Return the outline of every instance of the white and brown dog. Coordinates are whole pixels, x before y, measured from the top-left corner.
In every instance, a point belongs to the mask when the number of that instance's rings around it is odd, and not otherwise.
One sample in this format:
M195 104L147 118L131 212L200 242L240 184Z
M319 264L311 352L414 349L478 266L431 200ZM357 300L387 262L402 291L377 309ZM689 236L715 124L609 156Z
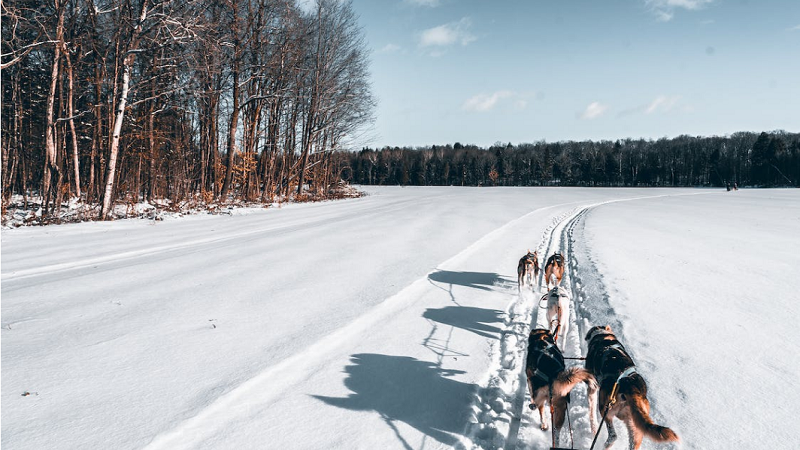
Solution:
M549 327L554 337L555 341L559 346L563 352L569 327L570 305L570 298L567 290L560 286L555 286L542 298L547 300L547 309L546 315Z
M531 253L529 249L527 253L519 260L517 269L518 275L518 286L520 290L527 285L532 287L538 276L540 270L537 251Z
M561 281L562 281L565 269L565 259L563 254L559 252L556 252L547 259L544 271L545 271L544 276L546 283L546 287L549 291L551 281L554 286L560 285Z
M544 408L546 403L550 403L553 413L551 418L553 422L555 441L553 445L558 447L559 431L563 425L568 401L568 397L574 386L581 382L587 383L590 423L595 426L594 412L598 386L595 377L584 368L578 367L565 368L563 355L556 345L550 332L544 329L535 329L530 333L528 345L528 354L526 360L526 375L531 398L530 409L539 409L541 430L549 429L544 418Z
M610 327L595 326L587 332L588 350L585 366L596 378L599 385L599 407L604 408L608 404L615 384L618 384L616 392L616 401L607 412L605 421L608 427L608 438L604 449L608 450L612 446L617 437L613 424L613 417L621 419L627 426L629 437L629 450L639 449L644 435L657 442L679 441L679 437L669 428L654 424L649 414L650 406L647 397L647 386L642 376L636 372L634 363L622 345L616 338Z

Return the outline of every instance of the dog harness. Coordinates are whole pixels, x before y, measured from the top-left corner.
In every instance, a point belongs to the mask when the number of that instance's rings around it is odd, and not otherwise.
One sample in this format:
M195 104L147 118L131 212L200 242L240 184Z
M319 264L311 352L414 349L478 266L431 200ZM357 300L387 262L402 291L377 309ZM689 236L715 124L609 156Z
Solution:
M565 368L564 358L560 351L553 342L546 340L537 340L534 345L529 348L526 364L528 371L528 375L534 393L539 387L548 386Z

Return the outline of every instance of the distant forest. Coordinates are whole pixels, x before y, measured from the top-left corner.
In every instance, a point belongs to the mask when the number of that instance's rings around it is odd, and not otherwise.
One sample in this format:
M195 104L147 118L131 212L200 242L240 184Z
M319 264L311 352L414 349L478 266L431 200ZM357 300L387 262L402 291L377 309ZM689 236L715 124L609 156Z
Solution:
M517 145L497 143L487 149L458 143L451 145L424 147L387 147L379 150L365 149L350 156L350 170L343 175L353 183L371 185L472 186L723 186L727 183L743 186L796 186L800 177L800 134L776 131L768 133L741 132L722 137L702 137L682 136L653 140L579 141L526 143Z

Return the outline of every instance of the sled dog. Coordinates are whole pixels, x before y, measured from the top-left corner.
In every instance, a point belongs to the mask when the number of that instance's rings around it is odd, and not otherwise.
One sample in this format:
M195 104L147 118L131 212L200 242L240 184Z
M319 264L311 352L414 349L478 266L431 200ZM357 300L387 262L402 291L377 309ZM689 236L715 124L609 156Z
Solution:
M517 270L518 274L518 285L520 289L527 285L532 286L534 281L538 276L540 269L538 259L537 250L532 253L528 250L527 254L522 257L519 261Z
M650 406L647 396L647 385L642 376L636 372L635 365L625 349L608 326L595 326L589 330L585 338L588 343L588 350L585 363L586 369L595 376L599 385L599 410L601 414L608 403L615 384L617 382L616 401L607 412L605 422L608 427L608 438L605 445L606 450L612 446L617 437L613 422L614 417L621 419L627 425L629 438L629 450L640 449L644 435L656 442L679 441L679 436L669 428L654 424L649 414Z
M554 286L546 295L547 305L546 316L550 329L555 341L562 351L564 350L564 345L569 327L569 318L570 298L566 289L560 286Z
M564 257L561 253L557 252L548 258L545 267L545 272L546 286L549 291L550 287L551 281L555 285L560 285L563 277L565 260ZM551 279L554 275L557 281Z
M559 431L563 426L570 393L576 384L583 382L587 384L590 421L593 427L595 423L594 414L598 386L594 376L582 367L575 367L565 368L563 354L554 343L552 334L546 329L534 329L529 336L528 354L526 360L526 375L531 398L530 409L539 409L541 429L546 430L548 426L544 419L544 405L549 402L553 413L551 418L556 432L554 446L558 447Z

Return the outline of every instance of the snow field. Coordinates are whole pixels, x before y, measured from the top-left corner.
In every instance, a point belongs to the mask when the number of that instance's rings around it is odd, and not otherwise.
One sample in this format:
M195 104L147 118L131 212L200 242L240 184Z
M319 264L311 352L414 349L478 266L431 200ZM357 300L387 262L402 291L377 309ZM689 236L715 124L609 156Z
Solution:
M580 254L572 248L581 238L586 213L595 208L614 203L658 198L671 195L667 194L614 199L580 207L556 217L543 233L541 241L537 247L542 268L536 289L522 292L510 303L499 350L499 364L492 369L485 389L480 392L476 401L477 424L469 431L475 448L491 448L546 449L552 444L552 430L541 431L538 413L526 407L530 397L524 374L524 366L527 353L527 337L532 328L550 328L540 295L545 294L544 263L550 255L558 251L565 255L569 269L565 273L561 284L571 291L570 323L564 353L564 357L579 357L585 353L584 333L595 324L610 324L613 329L622 331L615 317L599 275L584 251ZM568 423L561 429L560 442L562 446L574 445L578 448L588 448L593 438L589 416L586 386L580 383L573 390L568 413L572 428L571 436ZM627 433L619 423L622 432L615 448L627 448ZM588 288L581 281L581 276L594 279ZM567 367L584 364L579 360L567 360ZM551 428L549 409L545 408L545 420ZM512 408L499 410L497 406L511 404ZM607 434L604 429L600 437L604 441ZM579 261L586 261L587 269L583 268ZM600 422L600 414L595 413L596 421ZM590 311L603 311L593 315ZM684 193L675 195L697 195Z
M799 400L793 381L798 367L789 356L800 351L796 321L800 243L796 240L800 200L794 191L741 191L737 193L684 189L579 189L371 188L367 198L283 208L234 217L198 216L152 223L135 220L2 231L2 445L4 449L253 448L489 448L547 449L551 433L539 431L538 413L527 409L524 370L528 332L541 320L537 303L543 292L541 275L537 292L517 291L515 265L526 249L538 249L541 263L558 248L566 255L568 266L563 284L571 290L572 304L566 356L582 355L583 335L588 325L611 325L647 380L654 421L675 429L688 449L792 447L791 414ZM577 448L587 448L590 441L584 386L577 386L569 409ZM626 448L625 429L619 424L617 450ZM645 440L644 449L668 449ZM560 442L570 446L566 428Z
M584 220L580 253L590 257L599 275L595 280L605 294L597 305L586 305L593 321L605 317L615 329L648 383L654 422L671 427L681 436L683 449L742 448L797 448L793 416L800 401L796 380L799 365L793 356L800 352L800 332L797 327L800 255L800 193L797 189L744 190L729 195L665 198L593 209ZM666 448L644 440L646 449Z

